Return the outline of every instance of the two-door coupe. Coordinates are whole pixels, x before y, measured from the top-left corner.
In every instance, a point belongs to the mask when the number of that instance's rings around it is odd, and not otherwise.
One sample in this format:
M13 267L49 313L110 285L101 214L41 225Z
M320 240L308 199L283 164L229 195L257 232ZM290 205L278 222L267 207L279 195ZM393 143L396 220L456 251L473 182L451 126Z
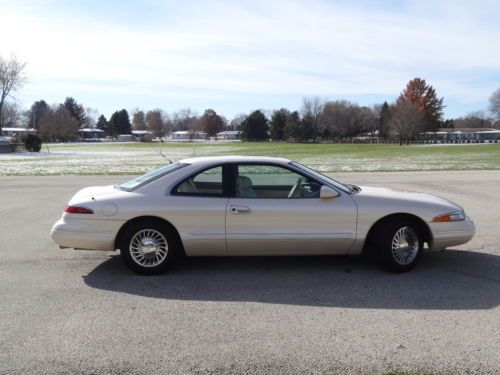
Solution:
M412 269L421 257L426 242L428 249L435 250L466 243L473 237L475 230L473 222L466 215L461 207L445 199L428 194L393 191L385 188L363 187L338 182L298 163L283 158L244 156L190 158L178 161L116 186L87 187L77 192L67 205L60 220L56 222L51 231L52 238L62 248L97 250L120 250L123 260L134 271L145 274L154 274L164 271L177 255L198 256L301 255L373 253L381 266L393 272L403 272Z

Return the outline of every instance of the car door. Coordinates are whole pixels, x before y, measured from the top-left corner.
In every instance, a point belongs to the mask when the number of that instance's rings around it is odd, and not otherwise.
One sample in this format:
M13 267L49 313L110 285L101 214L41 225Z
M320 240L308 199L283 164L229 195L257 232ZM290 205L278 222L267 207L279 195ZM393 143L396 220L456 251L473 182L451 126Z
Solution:
M238 164L233 168L232 181L234 188L226 209L226 240L229 255L268 255L291 254L345 254L354 242L357 216L357 209L350 195L340 191L338 197L327 199L320 199L321 183L281 165L263 164Z
M171 220L179 232L186 254L190 256L227 255L225 235L225 214L228 201L225 166L217 165L196 172L184 179L173 188L167 209Z

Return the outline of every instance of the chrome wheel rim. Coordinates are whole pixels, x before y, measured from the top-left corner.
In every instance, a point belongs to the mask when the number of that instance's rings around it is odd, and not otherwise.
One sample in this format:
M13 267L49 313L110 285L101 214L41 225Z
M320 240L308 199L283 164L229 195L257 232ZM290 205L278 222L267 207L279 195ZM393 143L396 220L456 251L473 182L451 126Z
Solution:
M416 232L413 228L409 227L401 227L396 233L393 238L392 243L392 250L393 260L400 265L407 265L414 261L417 256L419 249L419 241L418 236Z
M162 263L168 255L168 244L166 238L161 232L151 229L144 229L138 232L131 238L129 249L132 259L138 264L143 267L154 267Z

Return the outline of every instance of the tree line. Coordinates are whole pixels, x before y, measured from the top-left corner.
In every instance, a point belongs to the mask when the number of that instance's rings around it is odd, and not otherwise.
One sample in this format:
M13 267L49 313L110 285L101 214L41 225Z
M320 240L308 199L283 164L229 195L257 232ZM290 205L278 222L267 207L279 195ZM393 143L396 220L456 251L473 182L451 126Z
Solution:
M458 128L468 128L491 127L500 116L500 88L491 95L489 110L493 117L488 117L486 112L474 112L466 116L451 120L443 120L444 98L438 96L435 89L423 79L415 78L409 81L395 102L364 106L345 100L326 101L316 97L305 97L299 110L292 111L286 108L282 108L271 111L256 110L248 114L241 114L229 121L212 109L205 110L201 116L188 108L170 114L161 109L148 110L134 109L129 113L125 108L114 112L109 119L92 108L86 108L74 98L68 96L63 103L50 105L43 100L35 101L28 110L23 112L14 101L6 101L10 94L22 87L26 79L23 73L25 64L13 57L9 60L0 57L0 134L3 127L27 126L35 128L44 141L71 141L78 138L80 130L84 128L94 128L102 130L106 136L115 137L121 134L130 134L132 130L147 130L160 139L174 131L203 132L211 137L224 130L237 130L242 140L278 140L299 142L325 140L341 141L360 135L382 139L390 138L399 140L401 143L410 141L423 132L437 130L441 127Z

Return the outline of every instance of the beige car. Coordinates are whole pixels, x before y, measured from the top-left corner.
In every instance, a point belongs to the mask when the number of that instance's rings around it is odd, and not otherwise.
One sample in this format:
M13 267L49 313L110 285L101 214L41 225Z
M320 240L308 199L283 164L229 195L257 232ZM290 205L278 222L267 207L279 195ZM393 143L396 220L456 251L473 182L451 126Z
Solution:
M298 163L283 158L238 156L186 158L119 185L90 187L81 190L70 200L60 220L56 222L51 231L52 238L62 248L97 250L120 250L124 262L134 271L145 274L154 274L164 271L176 256L183 254L190 256L236 256L350 254L372 253L383 267L394 272L408 271L415 266L422 254L424 247L435 250L466 243L473 237L475 230L473 222L467 217L461 207L445 199L428 194L393 191L385 188L362 187L338 182Z

